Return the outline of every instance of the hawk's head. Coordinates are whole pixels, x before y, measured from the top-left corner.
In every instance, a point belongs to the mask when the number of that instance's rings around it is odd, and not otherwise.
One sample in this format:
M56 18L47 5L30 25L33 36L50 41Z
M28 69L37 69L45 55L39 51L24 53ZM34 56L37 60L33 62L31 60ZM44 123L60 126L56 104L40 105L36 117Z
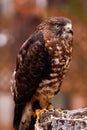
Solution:
M69 18L59 17L51 17L47 19L38 26L39 29L43 32L44 32L44 37L45 35L46 39L50 39L51 37L54 38L52 37L57 38L68 39L72 40L73 31L72 27L72 23L71 20L67 19Z

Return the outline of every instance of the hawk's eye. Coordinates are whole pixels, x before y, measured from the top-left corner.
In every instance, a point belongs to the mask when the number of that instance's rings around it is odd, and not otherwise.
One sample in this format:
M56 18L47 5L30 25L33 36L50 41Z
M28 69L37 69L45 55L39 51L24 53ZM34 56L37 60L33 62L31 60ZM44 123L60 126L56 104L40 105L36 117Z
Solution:
M53 26L57 29L59 29L60 26L61 28L61 24L56 24Z

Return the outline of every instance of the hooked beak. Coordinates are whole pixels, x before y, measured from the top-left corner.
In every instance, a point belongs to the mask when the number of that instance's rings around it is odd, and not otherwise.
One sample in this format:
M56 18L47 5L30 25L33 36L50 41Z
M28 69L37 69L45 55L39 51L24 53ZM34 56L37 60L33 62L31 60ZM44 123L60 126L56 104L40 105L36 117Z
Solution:
M71 25L71 23L67 23L65 26L65 31L73 35L72 23Z

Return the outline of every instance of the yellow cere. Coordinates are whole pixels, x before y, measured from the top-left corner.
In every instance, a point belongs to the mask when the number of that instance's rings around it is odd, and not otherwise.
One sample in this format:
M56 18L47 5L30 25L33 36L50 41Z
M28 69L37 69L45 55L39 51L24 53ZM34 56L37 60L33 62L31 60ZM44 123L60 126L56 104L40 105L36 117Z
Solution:
M72 24L68 23L67 24L65 27L65 28L67 31L71 29L72 29Z

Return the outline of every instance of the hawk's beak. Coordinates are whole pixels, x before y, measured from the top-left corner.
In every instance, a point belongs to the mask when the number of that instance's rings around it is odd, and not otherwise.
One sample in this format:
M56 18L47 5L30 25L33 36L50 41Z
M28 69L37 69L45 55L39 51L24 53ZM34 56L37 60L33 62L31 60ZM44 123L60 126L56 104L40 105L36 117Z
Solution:
M66 32L71 33L73 36L73 33L72 24L68 23L65 25L65 28Z

